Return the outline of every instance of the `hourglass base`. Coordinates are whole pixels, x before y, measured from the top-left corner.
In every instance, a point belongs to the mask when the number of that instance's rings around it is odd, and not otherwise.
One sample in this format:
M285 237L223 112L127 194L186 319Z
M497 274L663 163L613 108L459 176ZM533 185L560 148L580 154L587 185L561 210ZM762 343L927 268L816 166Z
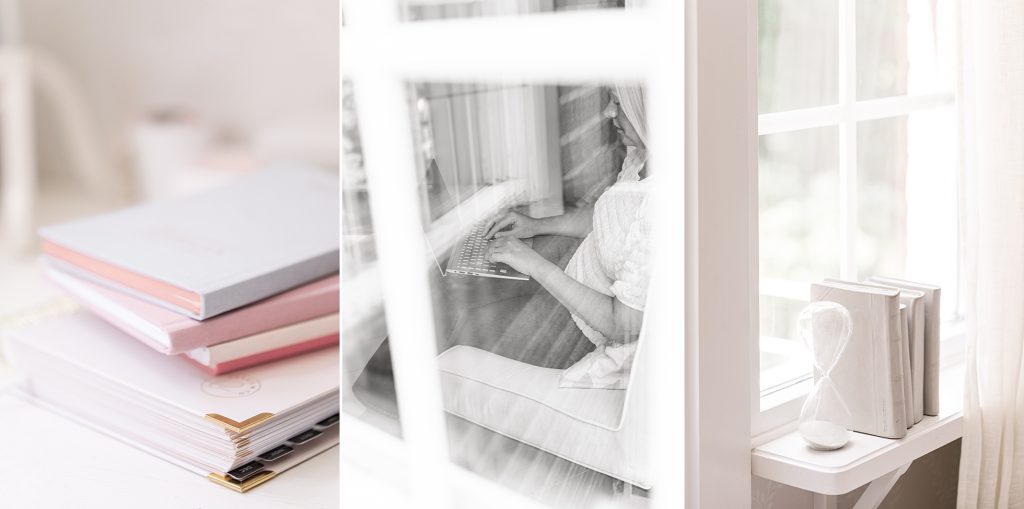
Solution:
M812 449L825 451L838 449L843 447L849 441L850 437L849 431L842 426L831 422L820 420L810 420L799 424L799 433L804 440Z

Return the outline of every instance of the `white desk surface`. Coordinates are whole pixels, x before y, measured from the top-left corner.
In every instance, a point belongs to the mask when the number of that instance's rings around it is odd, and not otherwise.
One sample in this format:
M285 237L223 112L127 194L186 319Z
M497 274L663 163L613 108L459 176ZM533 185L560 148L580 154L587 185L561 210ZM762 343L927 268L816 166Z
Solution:
M149 509L214 508L286 508L290 509L335 508L339 506L339 455L337 446L288 471L245 494L240 494L219 486L204 478L28 403L5 391L0 393L0 435L4 452L0 467L0 507L34 509L66 507L108 509L145 507Z

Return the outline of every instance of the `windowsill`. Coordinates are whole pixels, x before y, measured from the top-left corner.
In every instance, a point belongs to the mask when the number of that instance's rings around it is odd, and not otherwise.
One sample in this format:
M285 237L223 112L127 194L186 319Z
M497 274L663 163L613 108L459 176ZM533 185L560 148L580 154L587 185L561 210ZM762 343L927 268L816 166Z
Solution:
M928 416L908 430L906 438L894 440L853 432L850 443L836 451L816 451L809 448L795 430L752 449L752 474L763 478L817 493L832 495L844 494L935 450L959 438L962 433L962 412L964 365L960 362L944 368L940 375L940 412L938 416Z

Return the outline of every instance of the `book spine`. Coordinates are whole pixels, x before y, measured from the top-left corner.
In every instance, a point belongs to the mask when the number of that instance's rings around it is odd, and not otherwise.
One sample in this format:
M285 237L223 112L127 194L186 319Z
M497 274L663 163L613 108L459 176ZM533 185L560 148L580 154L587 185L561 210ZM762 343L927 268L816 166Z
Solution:
M908 307L901 304L900 313L900 341L902 368L902 378L904 393L905 425L909 428L913 426L914 420L913 409L914 411L913 386L913 378L911 368L910 345L911 338L909 332Z
M924 297L914 298L914 306L912 310L910 327L912 339L911 348L913 385L914 391L913 399L914 419L915 424L921 421L924 415L924 328L925 321L924 312Z
M925 327L925 340L924 351L925 355L924 386L924 405L923 414L931 416L939 415L939 390L940 348L940 325L941 321L940 304L940 291L936 290L926 294L925 311L926 322Z
M210 292L203 293L203 314L196 318L203 320L240 307L287 290L300 286L309 282L339 272L339 250L335 250L286 267L253 274L241 281Z
M171 345L171 354L183 353L187 351L230 341L338 312L339 307L337 284L316 292L304 294L285 299L267 300L246 306L202 322L190 320L186 327L180 327L170 331Z
M905 404L904 396L902 350L900 338L899 302L897 296L887 298L887 312L888 352L891 398L892 405L890 409L891 415L883 424L882 429L886 432L885 436L892 438L903 438L906 434Z

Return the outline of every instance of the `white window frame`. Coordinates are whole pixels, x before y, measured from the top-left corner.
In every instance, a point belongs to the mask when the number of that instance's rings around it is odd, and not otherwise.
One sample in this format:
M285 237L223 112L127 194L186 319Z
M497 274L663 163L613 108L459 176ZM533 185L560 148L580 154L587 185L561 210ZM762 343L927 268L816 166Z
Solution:
M948 92L913 94L866 100L856 100L856 0L835 0L839 2L838 19L838 102L834 104L758 115L758 136L825 127L838 127L839 134L840 230L840 279L851 279L856 275L857 189L857 124L864 121L908 116L913 113L955 107L955 95L952 82ZM758 326L759 306L755 304L751 378L751 425L752 444L758 445L794 429L802 401L810 391L812 384L809 378L798 378L774 390L762 391L760 384L760 350L762 338ZM943 367L963 359L965 327L961 319L943 324L942 339ZM796 285L787 281L759 278L751 289L754 299L766 295L807 300L809 291L805 285ZM757 164L750 176L754 191L748 202L754 217L754 247L751 251L751 261L756 274L759 258L756 233L758 224Z
M358 430L357 447L346 437L341 448L347 471L372 475L372 468L359 469L360 449L388 464L384 472L406 472L384 480L420 506L448 506L468 486L493 508L512 493L449 463L438 376L434 367L433 316L427 278L416 260L425 250L417 203L414 154L410 139L395 134L411 132L403 84L410 80L463 81L589 82L644 80L647 86L653 164L685 171L662 171L652 199L654 217L672 218L680 227L660 227L652 242L654 272L658 275L649 288L647 316L652 401L650 452L657 490L652 507L741 507L750 505L749 404L749 369L741 360L752 346L748 339L757 297L736 300L751 288L755 278L746 255L756 229L747 210L733 206L735 196L746 198L757 189L741 183L756 163L756 0L649 0L647 8L630 11L582 11L544 15L399 23L396 1L349 0L341 36L342 71L354 86L378 249L378 273L387 318L400 412L405 423L400 444L387 434L346 419L345 429ZM574 40L574 55L569 61L551 56L550 48ZM344 497L361 487L348 485Z

